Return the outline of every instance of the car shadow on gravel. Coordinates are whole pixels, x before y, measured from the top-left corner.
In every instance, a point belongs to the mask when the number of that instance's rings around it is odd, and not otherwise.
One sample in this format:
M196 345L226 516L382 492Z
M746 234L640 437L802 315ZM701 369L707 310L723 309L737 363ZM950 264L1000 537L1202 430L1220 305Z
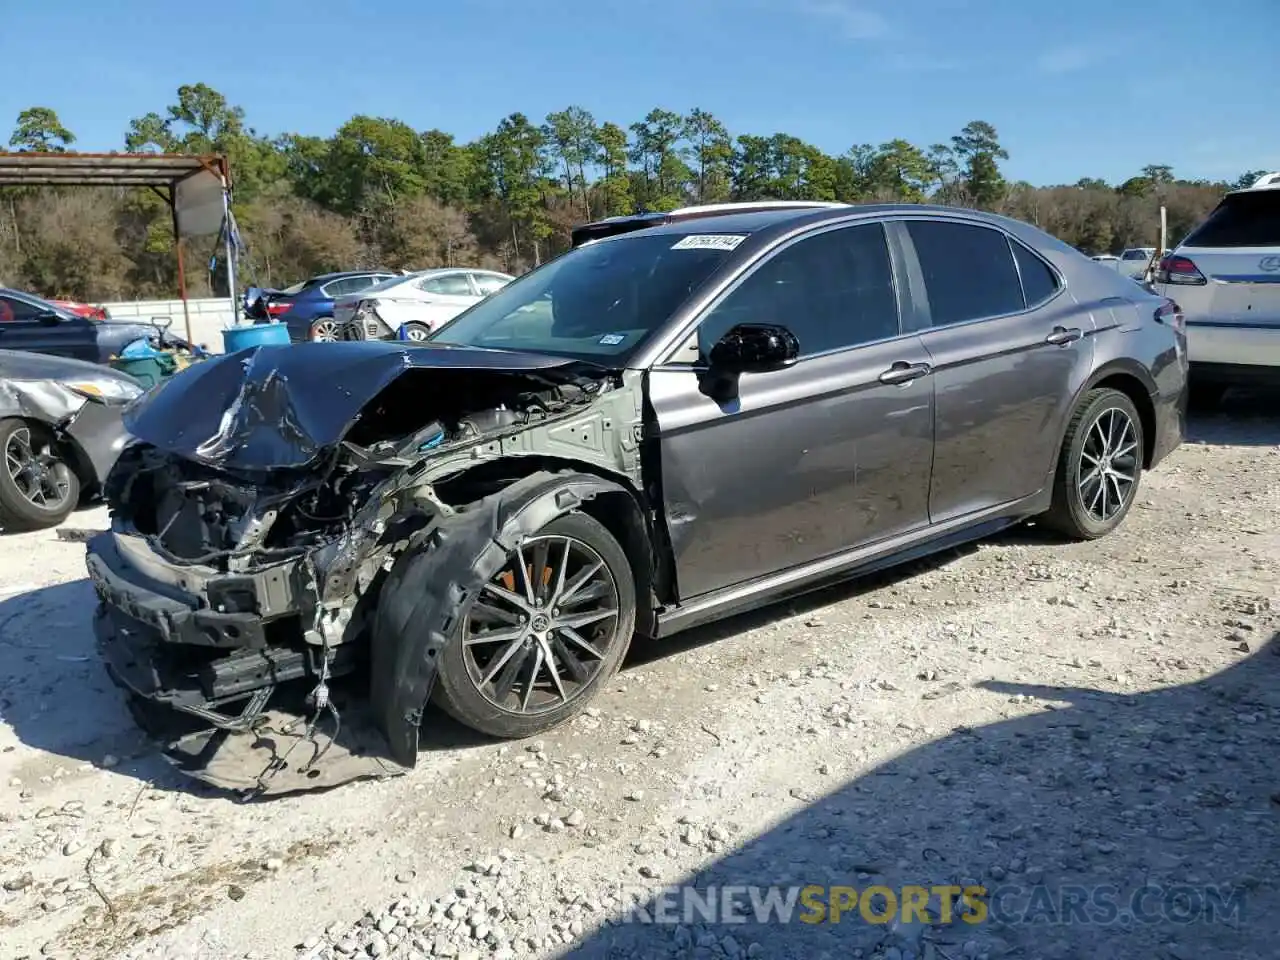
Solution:
M1228 391L1214 411L1194 411L1188 419L1186 437L1188 443L1241 446L1280 446L1280 390L1254 389L1249 390L1237 389Z
M974 729L958 727L856 777L822 797L778 797L779 806L803 801L804 807L691 876L663 875L662 882L624 875L621 881L650 888L628 921L607 926L561 955L574 960L631 957L884 958L950 960L974 957L1035 960L1195 960L1275 957L1280 928L1280 892L1273 881L1280 856L1280 771L1276 730L1280 715L1280 633L1226 670L1185 684L1133 695L1090 688L1087 674L1076 688L986 682L979 687L1010 700L1012 718ZM961 902L945 917L937 887L985 886L974 899L981 923L963 919ZM904 897L927 895L931 924L903 914ZM809 884L817 888L794 903L790 923L776 919L786 902ZM838 899L846 908L837 923L822 909ZM857 726L831 737L859 737Z

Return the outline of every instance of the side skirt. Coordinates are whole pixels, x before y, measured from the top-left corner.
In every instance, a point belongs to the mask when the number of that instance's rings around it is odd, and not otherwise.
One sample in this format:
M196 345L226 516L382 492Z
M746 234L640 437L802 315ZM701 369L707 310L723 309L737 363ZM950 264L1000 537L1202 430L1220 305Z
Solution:
M860 547L795 568L724 589L658 612L657 637L661 638L729 616L757 609L783 599L815 591L842 581L876 572L987 537L1046 510L1043 491L1031 497L874 545Z

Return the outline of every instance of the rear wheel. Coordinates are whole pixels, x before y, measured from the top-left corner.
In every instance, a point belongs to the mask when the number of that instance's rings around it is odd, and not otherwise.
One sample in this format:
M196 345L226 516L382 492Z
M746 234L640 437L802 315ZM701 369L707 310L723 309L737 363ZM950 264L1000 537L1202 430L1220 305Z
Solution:
M549 730L580 712L617 671L627 651L634 627L636 602L634 580L626 554L604 526L585 514L575 513L558 518L524 541L508 558L507 564L482 589L441 654L435 698L444 710L463 723L486 734L504 738L528 737Z
M423 342L427 340L431 332L431 328L428 326L419 322L410 321L405 323L402 328L404 338L413 342Z
M313 322L310 328L310 339L314 342L336 342L339 338L339 328L333 317L324 317Z
M0 526L7 532L42 529L59 524L75 509L80 497L80 481L71 468L57 453L52 435L44 426L17 419L0 420L0 449L3 453L3 467L0 471Z
M1144 442L1141 419L1132 400L1120 390L1103 388L1090 391L1081 400L1067 427L1055 475L1052 506L1041 520L1045 525L1073 539L1095 539L1112 531L1123 521L1136 496L1143 466Z

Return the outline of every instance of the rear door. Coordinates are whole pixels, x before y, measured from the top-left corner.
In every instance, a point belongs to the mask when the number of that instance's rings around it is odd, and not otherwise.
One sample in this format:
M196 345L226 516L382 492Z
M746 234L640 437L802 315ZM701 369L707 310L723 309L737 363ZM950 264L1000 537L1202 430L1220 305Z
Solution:
M915 300L923 305L921 338L932 360L935 397L935 448L929 503L930 520L937 524L1029 497L1043 488L1054 465L1070 403L1092 370L1094 322L1091 313L1074 302L1057 271L1025 245L992 226L932 217L899 221L914 281L924 288Z
M1190 261L1204 280L1200 282L1185 264L1180 265L1179 278L1192 282L1160 284L1160 292L1176 300L1184 309L1189 330L1191 358L1193 362L1272 365L1280 364L1280 244L1280 189L1264 189L1231 193L1176 251L1176 256Z

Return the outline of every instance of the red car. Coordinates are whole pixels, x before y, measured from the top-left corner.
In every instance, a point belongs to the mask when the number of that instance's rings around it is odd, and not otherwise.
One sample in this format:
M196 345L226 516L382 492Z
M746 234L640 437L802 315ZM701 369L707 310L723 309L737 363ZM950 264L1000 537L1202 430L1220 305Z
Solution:
M54 299L50 299L49 302L63 309L82 317L104 321L109 319L108 311L102 307L73 301Z

